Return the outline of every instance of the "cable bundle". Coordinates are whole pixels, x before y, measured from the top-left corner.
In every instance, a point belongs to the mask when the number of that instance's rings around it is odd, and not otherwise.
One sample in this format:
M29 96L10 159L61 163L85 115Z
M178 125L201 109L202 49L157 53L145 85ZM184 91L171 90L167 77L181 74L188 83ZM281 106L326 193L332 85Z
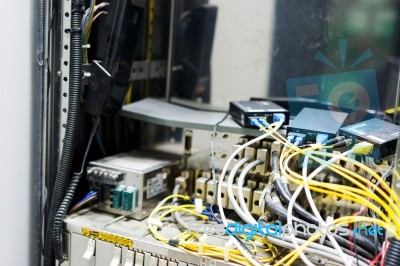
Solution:
M273 167L269 185L264 189L262 204L278 217L280 221L291 225L295 223L307 226L312 225L325 226L329 225L321 216L314 202L311 191L342 198L342 199L361 204L364 208L352 216L342 217L331 221L332 225L343 226L358 223L370 223L381 227L395 236L399 238L400 228L399 223L400 211L397 206L400 202L398 196L384 181L378 174L368 167L356 161L351 162L377 181L380 186L375 185L370 179L360 175L341 166L338 162L342 161L349 162L348 154L368 154L373 147L368 143L359 143L353 146L350 150L336 155L318 150L348 146L350 141L338 136L324 144L318 143L304 149L290 143L280 135L275 132L283 123L273 123L266 129L261 125L259 129L265 131L265 134L242 145L229 158L222 171L218 185L217 201L222 221L226 227L227 223L222 204L222 185L229 165L233 160L234 156L247 147L269 135L282 144L284 148L281 154L273 154L272 163ZM379 260L378 255L383 252L380 244L363 235L350 232L348 237L335 234L326 234L326 238L321 238L321 234L317 233L309 237L302 234L290 234L290 236L281 236L277 235L265 237L269 242L293 250L286 256L274 265L291 265L299 256L308 265L314 265L304 253L319 255L335 261L344 265L351 265L355 263L359 265L369 265ZM244 222L253 225L266 220L256 220L250 213L246 205L241 192L246 174L261 161L257 160L251 162L249 158L245 157L232 168L227 180L227 191L230 202L235 211ZM313 180L319 173L326 170L332 171L348 181L351 185L330 184ZM289 169L290 162L300 155L304 155L304 160L301 174ZM303 190L311 207L312 213L308 212L295 201ZM233 195L232 184L238 170L247 163L248 164L242 171L237 183L238 187L238 203ZM308 175L308 164L310 159L320 165L312 173ZM293 196L288 188L287 180L298 186ZM242 252L244 256L255 265L261 265L259 261L254 260L247 252ZM380 219L361 215L367 209ZM321 243L312 243L319 239ZM239 250L239 243L235 243ZM283 204L288 204L287 209ZM320 159L325 157L329 160Z
M225 259L243 265L249 265L249 260L248 260L242 256L240 250L228 249L219 246L211 245L201 241L207 237L204 232L197 234L197 232L191 231L184 228L184 231L180 234L171 239L166 238L158 232L163 225L163 220L168 216L172 214L185 213L198 218L206 224L210 225L209 221L209 217L195 211L195 205L191 204L189 196L180 195L175 193L167 197L157 205L148 218L148 227L153 236L160 241L174 246L186 252L202 256L207 256L215 258ZM264 263L270 263L275 259L278 253L275 247L270 244L264 239L261 237L255 237L247 243L254 248L250 252L268 254L269 256L256 257L258 260ZM175 204L178 200L189 202L187 203L176 206ZM169 200L173 200L170 205L165 205ZM180 189L175 189L174 192L176 192ZM187 224L182 227L188 227Z

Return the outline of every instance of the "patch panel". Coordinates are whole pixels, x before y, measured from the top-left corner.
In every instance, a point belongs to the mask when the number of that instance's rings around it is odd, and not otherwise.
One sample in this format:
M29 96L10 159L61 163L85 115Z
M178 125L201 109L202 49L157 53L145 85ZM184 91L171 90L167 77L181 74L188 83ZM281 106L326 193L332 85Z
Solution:
M87 210L83 210L78 214L65 218L66 236L70 243L67 252L69 258L60 265L65 266L73 265L88 266L99 266L122 265L145 266L201 266L205 265L222 266L232 266L237 264L233 263L201 256L196 253L190 254L170 245L160 242L153 238L147 229L147 219L140 221L129 219L116 219L118 216ZM180 230L178 224L170 224L161 230L160 234L167 236L172 236L179 234ZM225 236L209 236L207 240L216 245L223 247L228 238L225 234ZM133 246L126 246L121 244L113 243L114 239L126 239L132 242ZM94 233L108 234L109 239L101 238ZM88 236L82 232L91 231L93 236Z

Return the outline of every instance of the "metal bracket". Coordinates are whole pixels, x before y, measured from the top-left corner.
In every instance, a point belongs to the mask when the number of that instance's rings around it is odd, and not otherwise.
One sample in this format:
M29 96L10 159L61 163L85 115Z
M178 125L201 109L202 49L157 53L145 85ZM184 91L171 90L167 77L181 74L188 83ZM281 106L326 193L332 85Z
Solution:
M62 151L64 137L65 137L66 126L68 113L69 91L69 72L70 50L70 39L71 17L71 1L62 1L62 9L61 13L63 14L62 19L62 34L60 46L61 51L60 66L60 71L56 74L60 79L61 88L60 103L60 113L59 126L60 130L59 145L59 151ZM59 152L59 156L61 157L61 152Z
M142 80L153 79L164 78L166 75L166 61L164 60L154 60L150 61L135 61L132 68L131 75L131 79L134 80Z

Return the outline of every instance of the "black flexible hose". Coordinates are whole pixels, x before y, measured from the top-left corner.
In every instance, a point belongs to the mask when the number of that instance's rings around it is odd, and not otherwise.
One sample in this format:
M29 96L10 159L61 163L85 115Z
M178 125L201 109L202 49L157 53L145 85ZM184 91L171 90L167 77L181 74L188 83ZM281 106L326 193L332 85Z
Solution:
M75 195L76 189L79 184L80 179L83 173L84 168L87 156L96 132L100 119L98 116L94 121L91 134L88 141L87 147L84 154L79 174L76 172L72 178L65 196L54 219L53 234L53 239L55 256L57 260L61 263L66 259L63 252L62 241L62 230L63 220Z
M66 129L61 156L57 172L53 194L50 209L46 231L44 251L44 266L49 266L54 265L54 245L53 240L54 220L65 194L74 152L80 113L81 88L82 84L82 33L81 24L83 9L83 4L81 0L72 0L71 24L70 67L68 112Z
M75 194L75 192L80 180L81 174L75 174L72 178L65 196L56 215L54 220L53 231L53 241L55 257L61 264L65 259L65 258L62 246L62 239L61 235L63 219L70 205Z
M36 7L37 35L37 50L36 83L36 99L35 122L35 145L34 168L35 168L33 180L34 199L33 204L34 208L33 227L33 251L31 263L35 265L41 265L42 249L42 191L43 187L42 176L42 159L43 151L42 153L43 140L43 117L44 81L44 14L44 0L36 0Z
M396 266L400 265L400 239L395 238L391 238L389 241L389 247L385 255L384 260L384 266Z

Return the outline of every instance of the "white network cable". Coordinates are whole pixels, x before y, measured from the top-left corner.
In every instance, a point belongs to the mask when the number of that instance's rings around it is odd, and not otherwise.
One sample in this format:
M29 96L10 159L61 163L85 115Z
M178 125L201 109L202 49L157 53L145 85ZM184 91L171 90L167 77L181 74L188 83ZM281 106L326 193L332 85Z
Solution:
M247 216L241 209L236 201L233 191L233 182L238 170L246 163L251 160L250 159L249 157L245 157L239 161L232 169L228 177L227 186L227 192L230 204L231 203L233 207L233 208L236 212L243 220L247 222ZM238 190L239 192L239 187Z
M250 212L244 199L243 190L243 188L244 180L246 176L253 168L262 163L262 160L256 160L246 166L242 171L237 182L237 186L238 198L240 205L240 206L243 211L247 216L248 217L252 217L254 221L255 220L252 216Z
M224 212L222 204L222 195L221 197L222 189L222 182L224 181L225 175L230 164L238 153L247 147L263 139L272 134L281 127L284 121L282 118L278 123L271 124L274 128L269 132L258 137L244 144L234 151L228 159L224 167L219 180L218 187L217 198L217 202L222 221L225 226L229 225L228 224ZM243 255L254 265L260 265L260 263L255 260L251 255L246 252L237 240L231 235L230 238L234 244Z
M308 186L308 181L313 179L316 175L329 166L329 165L346 156L353 151L351 150L335 156L328 161L321 165L316 169L307 177L307 166L310 155L309 151L306 155L303 165L303 185L299 185L292 197L290 201L288 206L288 210L287 223L292 225L292 213L294 204L301 191L305 188L308 201L314 214L320 222L320 225L325 225L325 222L320 215L312 197L311 193ZM331 234L327 234L329 239L342 259L342 262L346 265L351 266L351 263L347 258L340 247L337 242ZM304 263L310 266L314 266L314 264L305 256L304 252L300 251L299 254ZM296 248L299 248L298 240L296 238L293 232L291 234L292 242Z

